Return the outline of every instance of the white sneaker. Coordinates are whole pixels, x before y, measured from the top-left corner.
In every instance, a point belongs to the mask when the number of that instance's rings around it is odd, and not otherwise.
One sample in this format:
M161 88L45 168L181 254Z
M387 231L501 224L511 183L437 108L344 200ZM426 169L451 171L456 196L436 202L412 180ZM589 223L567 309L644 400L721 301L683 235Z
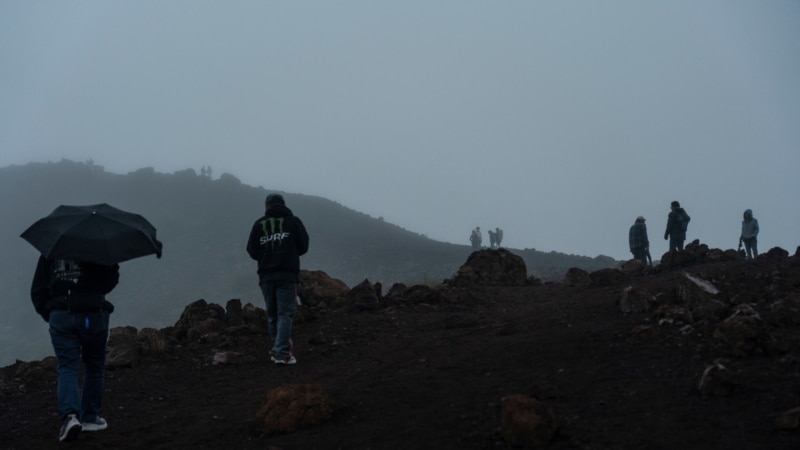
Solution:
M87 431L88 432L105 430L108 426L107 421L98 415L95 420L91 422L83 422L81 423L83 431Z
M72 413L67 416L64 420L60 429L59 436L59 441L70 441L76 439L82 428L81 422L78 419L76 414Z
M280 360L274 357L271 358L273 362L277 365L292 365L297 363L296 359L294 356L290 355Z

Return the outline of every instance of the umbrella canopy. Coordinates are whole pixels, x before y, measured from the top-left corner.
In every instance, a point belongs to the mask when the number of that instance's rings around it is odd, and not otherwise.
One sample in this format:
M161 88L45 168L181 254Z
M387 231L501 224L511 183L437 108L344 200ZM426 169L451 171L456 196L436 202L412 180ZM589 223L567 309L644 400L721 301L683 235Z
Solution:
M156 239L156 229L142 216L115 208L105 203L96 205L80 206L60 205L49 215L37 221L22 233L21 237L29 242L47 258L72 259L105 265L111 265L135 258L151 254L161 257L162 243Z

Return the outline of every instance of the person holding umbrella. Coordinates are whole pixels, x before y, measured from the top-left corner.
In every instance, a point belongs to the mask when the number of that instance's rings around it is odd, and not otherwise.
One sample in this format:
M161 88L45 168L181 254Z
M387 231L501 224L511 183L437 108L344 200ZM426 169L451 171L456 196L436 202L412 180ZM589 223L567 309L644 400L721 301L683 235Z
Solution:
M85 206L60 206L49 215L29 227L21 236L41 251L31 287L31 297L35 310L48 323L51 340L58 363L57 395L59 413L62 419L58 441L74 440L81 431L99 431L107 428L107 421L100 416L104 387L106 345L109 332L109 317L115 306L104 297L119 283L119 262L152 253L160 257L162 244L155 238L155 228L140 216L122 211L105 204ZM81 360L84 368L82 388L77 382Z

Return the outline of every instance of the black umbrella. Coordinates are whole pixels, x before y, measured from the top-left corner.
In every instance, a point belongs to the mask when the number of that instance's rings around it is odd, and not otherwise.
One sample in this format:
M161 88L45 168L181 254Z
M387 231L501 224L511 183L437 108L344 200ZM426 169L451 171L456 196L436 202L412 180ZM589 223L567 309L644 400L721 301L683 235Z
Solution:
M104 203L95 205L81 206L60 205L49 215L39 220L22 233L21 237L28 241L47 258L72 259L105 265L110 265L151 254L161 257L162 243L156 239L156 229L142 216L115 208Z

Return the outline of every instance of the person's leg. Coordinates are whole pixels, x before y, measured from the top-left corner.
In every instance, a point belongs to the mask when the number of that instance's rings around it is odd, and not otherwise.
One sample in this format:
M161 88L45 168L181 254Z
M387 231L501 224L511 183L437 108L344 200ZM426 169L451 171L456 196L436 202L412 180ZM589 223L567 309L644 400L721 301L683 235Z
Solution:
M49 323L49 331L54 351L58 361L57 395L58 399L58 411L61 418L65 418L68 414L73 413L79 416L81 409L81 396L78 383L78 375L81 352L81 348L73 314L63 310L54 310L50 312Z
M275 352L275 343L277 334L278 318L278 312L275 293L274 289L275 285L273 282L262 281L260 285L265 302L267 317L267 328L270 341L272 348L271 354Z
M277 306L277 330L274 348L274 357L279 360L283 360L291 356L292 345L291 340L293 323L293 319L297 309L297 305L295 299L296 287L294 282L281 282L276 283L274 292Z
M678 242L677 239L676 239L671 236L670 235L669 242L669 252L671 253L676 251L678 246Z
M757 237L753 236L751 239L751 246L753 254L753 258L754 258L758 257L757 242Z
M82 339L82 356L85 370L84 376L80 418L82 422L94 422L99 416L104 390L104 381L106 346L108 337L109 313L105 312L84 316L84 327L81 331Z

